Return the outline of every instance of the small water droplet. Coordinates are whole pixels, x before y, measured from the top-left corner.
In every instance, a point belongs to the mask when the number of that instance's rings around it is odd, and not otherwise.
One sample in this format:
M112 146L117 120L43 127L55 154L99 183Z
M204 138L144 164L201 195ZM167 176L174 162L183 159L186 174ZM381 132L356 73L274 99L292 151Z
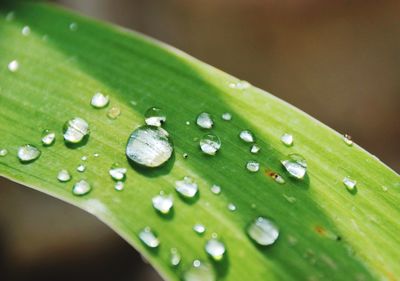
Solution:
M71 176L69 172L67 170L63 169L61 170L60 170L57 176L57 179L61 182L67 182L71 180Z
M235 83L230 83L229 86L230 88L235 89L243 90L249 88L251 86L249 82L245 81L241 80L243 81L239 81Z
M155 107L150 107L145 113L145 122L147 125L160 127L160 126L166 122L167 118L166 114L162 109Z
M257 161L248 161L246 164L246 169L251 172L254 173L259 171L260 165Z
M182 156L185 160L186 159L188 158L188 153L183 153Z
M135 163L147 167L156 167L160 166L172 157L173 147L168 137L169 136L168 132L161 128L152 126L145 125L134 130L130 136L126 148L126 153L127 157Z
M28 36L31 32L31 30L29 26L24 26L21 31L22 35L24 36Z
M118 163L114 163L109 170L109 173L113 180L120 181L125 179L125 175L127 171L127 169L123 167L121 167Z
M20 146L18 150L18 157L20 161L26 163L31 162L39 158L41 154L41 151L36 147L34 145L26 144L27 145Z
M387 192L389 188L387 186L383 186L381 187L384 192ZM1 155L1 150L0 152L0 157Z
M236 205L232 204L234 203L229 203L228 206L228 210L232 212L236 211L237 208Z
M307 170L307 166L306 161L301 155L297 154L290 154L287 159L281 161L282 164L290 175L298 179L303 179L305 175Z
M83 161L87 161L88 159L88 157L86 156L82 156L81 159Z
M349 177L344 177L343 182L343 183L349 191L353 191L355 189L357 182Z
M19 62L16 60L11 61L8 65L8 67L9 71L14 72L18 71L19 67Z
M162 214L168 214L171 210L173 206L173 198L171 195L167 195L161 194L152 198L152 204L154 208Z
M94 153L93 156L97 158L98 157L101 155L98 153Z
M82 196L88 194L92 189L90 185L87 181L83 180L81 180L74 184L72 191L73 194L77 196Z
M182 277L184 281L215 281L216 279L215 273L212 268L210 264L204 262L199 260L194 260L191 266L184 272Z
M160 242L156 235L150 228L151 227L146 227L139 233L139 237L142 242L147 246L150 248L157 248L160 244Z
M181 261L181 256L179 252L176 248L171 248L170 251L170 262L171 266L175 267L179 265Z
M258 244L264 246L270 245L274 243L277 239L279 235L279 231L278 228L274 222L266 218L262 217L258 217L252 222L250 224L247 229L247 232L251 239L255 241Z
M110 108L107 113L107 117L110 119L114 120L118 118L121 114L121 111L119 107L114 106Z
M226 121L230 121L232 119L232 115L230 113L226 112L227 113L223 113L221 117L222 119Z
M124 188L124 182L120 181L117 181L114 186L114 189L118 191L122 191Z
M85 171L86 170L86 166L82 164L80 164L77 168L76 170L79 172L81 172L81 173Z
M215 155L218 150L219 150L221 146L221 142L218 136L211 134L205 134L200 140L200 147L202 151L206 154L211 155Z
M285 182L284 178L280 175L277 173L273 171L269 171L267 170L265 171L266 175L270 176L274 181L280 184L284 184Z
M217 194L215 195L219 195L221 192L221 187L219 185L213 184L210 189L212 193Z
M351 136L347 134L344 134L343 136L343 140L345 143L346 144L349 146L352 146L353 145L353 141Z
M0 149L0 157L3 157L7 155L8 154L8 150L4 148L2 149Z
M291 134L285 133L281 136L281 139L282 143L286 145L287 146L292 146L293 144L293 136Z
M47 130L44 130L42 134L42 138L41 140L43 145L46 146L52 146L50 145L54 144L56 136L55 132L54 132L50 130L46 129Z
M214 123L210 114L205 112L199 114L196 120L197 125L202 128L207 129L213 128L212 127Z
M69 24L69 29L72 31L77 31L78 29L78 24L75 22L73 22Z
M258 154L258 152L259 152L261 148L256 144L253 144L250 149L250 152L253 154Z
M176 191L181 195L186 198L191 198L195 197L198 191L198 186L197 184L191 177L185 176L182 180L178 181L176 181L175 186Z
M244 130L240 132L239 137L244 141L248 143L253 143L255 140L255 138L252 132L248 130Z
M202 224L198 223L199 224L195 224L193 227L193 230L198 234L202 234L206 231L206 227Z
M190 125L190 121L186 121L185 123L188 127Z
M219 240L215 238L212 238L207 241L205 246L205 250L208 255L216 261L221 261L224 256L226 249L224 243Z
M64 124L63 131L64 140L68 143L76 144L81 142L84 138L88 136L90 132L88 123L83 119L78 117L69 120Z
M106 107L109 103L109 96L104 94L100 92L98 92L94 94L91 100L91 106L93 106L95 108L102 108Z

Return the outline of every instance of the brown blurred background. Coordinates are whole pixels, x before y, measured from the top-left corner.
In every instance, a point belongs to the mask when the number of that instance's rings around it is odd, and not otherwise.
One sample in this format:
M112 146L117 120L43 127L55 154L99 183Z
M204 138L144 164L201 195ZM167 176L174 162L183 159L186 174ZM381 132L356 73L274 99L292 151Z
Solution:
M399 124L400 92L400 0L343 0L331 1L309 0L82 0L61 0L55 2L85 14L134 29L175 46L202 60L268 91L305 111L340 132L350 134L356 142L377 156L395 170L400 171L399 148L400 128ZM0 280L98 280L160 280L157 274L141 260L140 256L123 241L94 218L57 200L0 179Z

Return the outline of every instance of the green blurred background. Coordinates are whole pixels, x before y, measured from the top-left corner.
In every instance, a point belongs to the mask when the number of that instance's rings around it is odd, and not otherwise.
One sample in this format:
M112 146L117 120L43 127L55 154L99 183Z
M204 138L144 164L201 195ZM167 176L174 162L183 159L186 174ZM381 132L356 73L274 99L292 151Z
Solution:
M53 2L87 15L134 29L168 43L204 61L270 92L303 110L339 132L350 134L356 142L379 158L396 171L400 170L399 148L400 128L399 122L400 96L400 1L346 0L328 1L310 0L107 0L62 0ZM130 246L95 218L60 201L10 182L0 178L0 281L61 280L160 280L159 276L140 257Z

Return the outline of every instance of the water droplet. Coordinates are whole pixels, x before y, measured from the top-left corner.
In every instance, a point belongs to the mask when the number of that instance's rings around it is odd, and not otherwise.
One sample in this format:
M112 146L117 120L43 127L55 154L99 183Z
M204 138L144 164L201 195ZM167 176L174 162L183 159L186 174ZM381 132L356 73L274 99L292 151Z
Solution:
M114 106L110 108L107 113L107 117L113 120L117 119L121 114L121 111L119 107Z
M250 152L253 154L258 154L258 152L259 152L261 148L256 144L253 144L250 149Z
M222 117L222 119L226 121L230 121L232 119L232 115L230 113L226 112L227 113L223 113L221 117Z
M88 159L88 157L86 156L82 156L81 159L83 161L87 161Z
M219 185L213 184L211 187L211 192L217 195L219 195L221 192L221 187Z
M124 188L124 183L121 181L117 181L114 186L114 189L118 191L122 191Z
M269 176L276 182L280 184L284 184L285 182L284 178L280 175L277 173L273 171L270 171L266 170L265 173Z
M176 181L175 186L176 191L184 197L188 198L192 198L195 197L198 191L198 186L191 177L185 176L182 180L178 181Z
M199 114L196 120L197 125L202 128L207 129L213 128L212 127L214 123L212 119L210 114L205 112Z
M173 206L173 198L171 195L167 195L161 194L152 198L152 203L154 208L162 214L168 214L172 208Z
M149 126L145 125L136 129L130 136L126 148L126 153L127 157L135 163L147 167L156 167L160 166L166 162L172 156L173 148L172 144L168 137L168 132L163 129L159 127Z
M45 129L42 134L42 138L41 140L43 145L46 146L52 146L50 145L54 144L56 136L55 132Z
M211 238L213 239L209 239L206 243L205 248L206 253L216 261L221 261L224 256L225 251L226 251L224 243L219 240L215 238Z
M125 175L127 171L127 169L122 167L117 163L114 163L109 170L109 173L112 178L117 181L120 181L125 179Z
M139 237L142 242L147 246L150 248L156 248L159 246L160 242L156 235L150 228L151 227L146 227L139 233Z
M167 118L166 114L162 109L155 107L150 107L145 113L145 121L147 125L160 127L163 123L165 123Z
M219 150L221 146L221 142L218 136L211 134L206 134L208 135L204 135L200 140L200 147L202 151L206 154L211 155L215 155L218 150Z
M183 153L182 156L185 160L186 159L188 158L188 153Z
M353 191L355 189L357 182L349 177L344 177L343 182L343 183L349 191Z
M31 30L29 26L24 26L21 31L22 35L27 36L31 33Z
M84 138L88 136L90 132L88 123L83 119L78 117L69 120L64 124L63 131L64 140L68 143L76 144L81 142Z
M195 224L193 227L193 230L198 234L202 234L206 231L206 227L202 224L198 223L199 224Z
M274 243L277 239L279 235L279 230L275 223L272 221L266 218L262 217L258 217L248 226L247 231L247 232L251 239L255 241L258 244L264 246L270 245Z
M248 143L253 143L255 140L255 138L252 132L248 130L244 130L240 132L239 137L244 141Z
M82 164L80 164L77 168L76 170L79 172L81 172L81 173L85 171L86 170L86 166Z
M287 146L292 146L293 144L293 136L291 134L285 133L281 136L281 139L282 143L286 145Z
M2 149L0 149L0 157L3 157L7 155L8 154L8 150L4 148Z
M216 277L214 272L210 264L204 262L199 260L194 260L191 266L184 272L182 277L184 281L215 281Z
M343 136L343 140L345 143L346 144L349 146L352 146L353 145L353 141L351 136L347 134L344 134Z
M176 248L171 248L170 251L170 262L171 266L175 267L179 265L181 261L181 256L179 252Z
M237 208L236 205L232 204L234 203L229 203L228 206L228 210L233 212L236 211Z
M90 185L87 181L83 180L81 180L74 184L72 191L73 194L77 196L82 196L88 194L92 189Z
M94 153L93 156L97 158L98 157L101 155L98 153Z
M387 186L383 186L381 187L384 192L387 192L389 188ZM1 155L1 150L0 152L0 157Z
M186 121L185 123L188 127L190 125L190 121Z
M297 154L290 154L287 159L281 161L282 164L290 175L298 179L303 179L305 175L307 170L307 166L306 161L301 155Z
M19 62L16 60L11 61L8 65L8 67L9 71L14 72L18 71L19 67Z
M69 172L67 170L63 169L61 170L60 170L57 176L57 179L61 182L67 182L71 180L71 176Z
M20 146L18 150L18 157L21 162L25 162L25 163L33 161L39 158L41 154L41 151L36 147L32 145L28 144L22 146Z
M73 22L69 24L69 29L72 31L77 31L78 29L78 24L75 22Z
M249 171L254 173L259 171L260 164L258 162L254 161L248 161L246 164L246 169Z
M102 94L101 92L98 92L94 94L91 100L91 106L93 106L95 108L102 108L106 107L109 103L109 96L107 95Z
M235 89L243 90L248 88L250 87L250 83L246 81L239 81L235 83L230 83L229 86L230 88Z

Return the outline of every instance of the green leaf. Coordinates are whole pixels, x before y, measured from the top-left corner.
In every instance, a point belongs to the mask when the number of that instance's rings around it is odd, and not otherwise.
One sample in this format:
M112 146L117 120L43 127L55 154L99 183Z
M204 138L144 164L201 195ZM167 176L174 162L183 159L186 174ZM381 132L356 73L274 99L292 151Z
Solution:
M10 152L0 159L0 175L75 205L93 214L117 232L144 255L166 280L177 280L196 258L209 262L220 280L394 280L400 275L399 251L400 247L400 177L375 158L356 145L347 146L340 135L299 110L263 91L240 81L169 46L124 29L90 20L45 4L23 4L2 10L0 22L0 148L5 148ZM144 123L144 111L153 106L164 109L167 114L166 128L174 144L174 156L165 167L150 169L136 169L130 166L125 155L125 145L131 132ZM247 225L259 215L273 219L280 228L280 236L274 245L266 247L257 246L246 234ZM62 138L63 123L73 117L82 117L90 123L91 134L86 145L75 148L66 147ZM307 177L300 181L289 177L280 162L291 152L304 155L308 165ZM174 192L175 181L189 175L199 184L200 196L193 202L184 201ZM214 232L226 245L227 253L221 262L213 262L204 251L204 245ZM174 196L174 212L165 218L153 209L151 199L161 191ZM216 156L206 156L199 150L199 138L210 131L220 137L222 145ZM124 191L117 192L107 170L116 161L129 168ZM16 157L18 146L30 143L40 148L42 156L30 164L21 164ZM138 233L148 225L157 233L162 244L155 250L149 250L138 238ZM243 129L252 130L262 151L254 155L249 152L249 145L239 139L238 134ZM79 198L71 193L72 184L84 178L93 186L93 192ZM105 109L95 109L90 106L90 99L97 90L110 96L110 105ZM213 115L215 126L209 131L199 128L194 121L200 112L208 112ZM52 147L41 146L41 132L46 129L57 131L57 141ZM176 269L170 265L170 248L177 248L182 256L182 263ZM62 168L71 171L73 178L69 183L58 183L57 174ZM350 193L341 182L346 175L357 180L356 192ZM244 168L248 159L260 162L260 171L253 174ZM294 146L284 146L279 138L286 132L294 135ZM115 121L107 117L107 111L112 107L120 108L121 114ZM86 171L82 174L75 170L84 155L88 156ZM197 235L191 228L197 223L202 223L208 228L203 235ZM278 184L269 175L270 171L279 173L285 180L286 184ZM6 66L13 60L19 61L19 69L12 73ZM216 196L209 189L214 183L222 186L222 193ZM220 119L224 111L233 115L231 122ZM26 24L32 30L26 37L20 33ZM234 212L227 210L230 202L238 208ZM187 160L182 157L183 153L189 154ZM7 13L13 10L14 19Z

